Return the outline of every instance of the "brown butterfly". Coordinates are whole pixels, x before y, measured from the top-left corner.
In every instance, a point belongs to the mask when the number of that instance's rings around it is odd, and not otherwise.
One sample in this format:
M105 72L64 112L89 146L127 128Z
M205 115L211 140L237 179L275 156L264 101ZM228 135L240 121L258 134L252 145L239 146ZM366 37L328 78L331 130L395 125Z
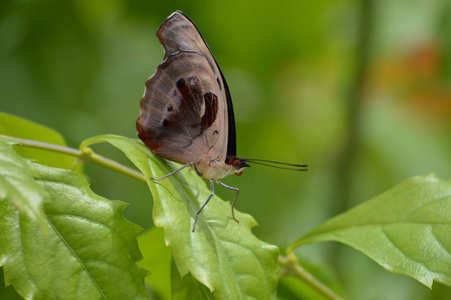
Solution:
M233 219L238 222L234 215L234 208L240 189L226 185L218 180L233 173L239 175L249 166L247 162L268 165L272 163L291 166L296 168L278 167L305 172L307 165L298 165L262 160L237 158L236 153L236 139L234 115L230 93L225 79L209 48L193 21L181 12L177 11L167 18L157 31L157 36L165 49L164 61L158 67L155 73L146 83L146 89L141 102L141 114L137 121L138 136L155 154L163 158L183 164L182 167L160 178L151 178L156 181L166 178L189 166L193 166L198 175L210 180L211 194L197 213L192 230L194 232L198 216L214 194L214 182L237 193L231 206Z

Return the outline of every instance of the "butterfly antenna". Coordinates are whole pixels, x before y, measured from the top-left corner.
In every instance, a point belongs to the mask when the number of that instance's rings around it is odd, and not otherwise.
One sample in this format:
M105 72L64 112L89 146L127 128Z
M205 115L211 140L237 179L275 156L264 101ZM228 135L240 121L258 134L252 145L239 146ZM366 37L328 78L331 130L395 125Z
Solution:
M246 162L253 163L257 164L274 168L289 170L296 171L307 171L308 169L307 170L308 165L299 164L295 164L280 162L268 160L256 159L246 159Z

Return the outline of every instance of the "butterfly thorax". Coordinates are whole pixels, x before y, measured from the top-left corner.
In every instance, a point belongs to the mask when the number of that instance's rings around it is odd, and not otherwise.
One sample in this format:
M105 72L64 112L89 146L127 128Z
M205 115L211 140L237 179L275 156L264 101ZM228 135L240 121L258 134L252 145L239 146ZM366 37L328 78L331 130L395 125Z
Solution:
M224 161L216 160L209 160L204 158L194 165L197 173L202 177L209 179L217 180L225 177L232 174L241 175L241 174L245 168L249 167L249 166L244 159L233 156L228 158Z

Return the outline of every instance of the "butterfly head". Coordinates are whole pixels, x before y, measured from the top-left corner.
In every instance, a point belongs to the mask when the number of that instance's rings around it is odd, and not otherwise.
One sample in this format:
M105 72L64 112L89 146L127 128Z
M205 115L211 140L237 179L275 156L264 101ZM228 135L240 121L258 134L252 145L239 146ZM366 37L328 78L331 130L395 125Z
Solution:
M235 156L229 156L231 157L227 157L226 162L227 164L232 166L234 168L232 169L235 174L235 175L240 176L245 168L251 167L246 163L246 160L242 158L239 158Z

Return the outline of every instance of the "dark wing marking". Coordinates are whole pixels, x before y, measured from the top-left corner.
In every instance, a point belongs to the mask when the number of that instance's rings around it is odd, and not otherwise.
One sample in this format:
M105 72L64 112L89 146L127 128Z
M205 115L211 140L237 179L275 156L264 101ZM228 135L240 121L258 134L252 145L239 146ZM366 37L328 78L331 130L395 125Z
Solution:
M195 51L201 53L207 60L215 75L215 77L221 91L223 92L224 98L227 103L227 122L226 137L227 149L223 156L236 156L236 133L233 106L229 89L225 78L207 44L197 27L191 19L180 11L177 11L169 17L160 27L156 33L165 49L165 58L170 55L182 51ZM169 28L177 28L177 30L166 30Z
M220 157L224 144L217 133L221 130L219 125L225 122L223 114L217 113L225 110L224 101L219 101L218 97L221 93L208 63L203 56L195 52L180 52L170 56L158 67L156 72L146 83L146 91L141 103L141 114L137 122L138 135L150 149L160 156L180 163L197 162L200 158L209 154L215 157Z

